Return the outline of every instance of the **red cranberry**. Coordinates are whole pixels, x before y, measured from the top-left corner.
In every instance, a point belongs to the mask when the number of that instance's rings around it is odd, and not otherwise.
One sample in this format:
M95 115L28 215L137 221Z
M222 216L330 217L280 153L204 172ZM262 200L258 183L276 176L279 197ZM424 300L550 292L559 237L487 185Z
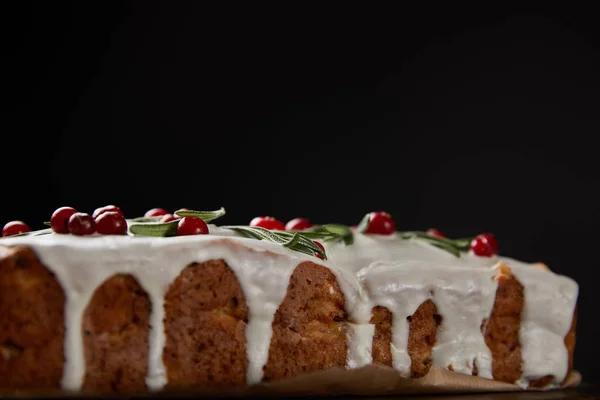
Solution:
M56 209L52 215L50 220L51 228L55 233L64 234L70 233L69 232L68 224L69 218L78 211L74 208L70 207L61 207Z
M109 211L114 211L119 213L124 216L124 215L120 208L116 206L112 205L108 205L103 207L98 208L93 212L92 216L94 219L96 218L103 213Z
M485 233L477 236L472 240L470 246L473 253L479 256L490 257L498 253L499 249L498 243L494 235L490 233Z
M127 233L127 223L125 218L119 213L115 211L108 211L99 215L95 220L96 230L99 234L108 235L123 235Z
M325 248L324 247L320 242L316 241L314 241L315 244L324 252L325 252ZM319 254L321 253L316 253L315 256L321 259L324 259L323 255Z
M172 214L167 213L160 218L159 222L161 223L165 223L180 219L181 219L181 217L175 216Z
M184 217L179 220L176 234L177 236L192 235L208 234L209 230L207 225L202 219L195 217Z
M2 237L12 236L24 233L30 232L31 230L28 225L21 221L11 221L4 225L2 232Z
M297 218L290 220L285 226L285 230L298 230L298 231L307 229L312 227L313 225L308 219L304 218Z
M96 229L95 224L94 218L88 214L79 212L72 214L69 219L68 224L69 233L80 236L90 235L94 234Z
M163 216L169 214L167 210L160 208L154 208L149 210L145 213L144 217L156 217Z
M255 227L260 227L271 230L285 230L285 225L281 222L272 217L266 216L268 217L256 217L250 222L250 226Z
M391 215L385 212L371 212L369 215L369 222L365 233L376 234L389 235L395 233L395 223L392 218Z
M434 237L442 238L446 238L446 236L438 230L434 228L431 228L426 231L427 234Z

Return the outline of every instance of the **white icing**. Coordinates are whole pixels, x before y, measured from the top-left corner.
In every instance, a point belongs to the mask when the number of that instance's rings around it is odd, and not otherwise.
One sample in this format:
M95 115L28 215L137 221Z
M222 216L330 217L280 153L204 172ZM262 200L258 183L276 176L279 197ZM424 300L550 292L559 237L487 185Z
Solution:
M347 328L348 342L348 354L347 367L350 369L359 368L368 365L372 363L372 345L375 326L371 324L355 324L349 323Z
M149 369L146 383L150 390L157 391L167 384L167 375L162 360L165 338L163 323L164 313L164 297L170 284L188 264L223 258L235 274L247 300L249 315L246 331L248 367L247 382L253 384L261 381L263 368L267 361L274 315L285 296L290 276L297 265L306 260L321 263L334 274L345 297L349 319L347 368L358 368L371 363L374 326L369 323L373 306L384 306L393 313L392 344L393 365L402 375L409 376L411 363L407 348L409 335L407 318L427 299L433 299L442 320L432 352L433 365L442 368L452 367L455 372L471 374L476 363L479 376L491 378L491 356L480 329L482 321L489 317L494 303L496 284L493 278L498 261L505 261L525 288L525 301L521 325L520 338L523 360L523 376L516 384L526 388L529 381L547 375L555 375L554 385L558 385L565 377L568 365L568 353L563 339L569 329L578 293L577 284L572 280L518 261L503 257L478 257L470 253L459 257L420 241L388 236L356 234L354 245L324 242L330 261L324 262L273 243L238 237L234 231L209 225L210 235L159 238L116 236L79 237L68 235L27 236L1 239L0 245L27 245L35 251L45 265L54 272L65 293L65 360L62 383L64 389L75 391L80 389L85 373L81 326L82 315L96 288L115 273L132 274L148 294L151 304L149 348Z
M521 317L520 338L521 350L523 361L523 375L518 384L527 388L529 381L541 378L548 375L554 375L553 386L559 386L566 376L568 371L568 352L564 343L564 339L570 328L578 294L578 285L572 279L508 258L502 258L511 267L514 275L524 287L525 294L524 309Z
M491 355L485 343L480 329L483 319L488 317L493 306L496 287L492 278L496 273L490 268L479 268L451 267L420 261L407 261L399 263L385 262L376 262L358 272L358 278L365 285L370 296L371 307L384 306L393 313L392 336L392 345L393 366L404 376L410 376L411 361L408 351L409 326L407 318L413 314L422 303L429 299L433 300L442 319L437 335L436 343L432 350L433 365L443 368L452 367L454 371L468 374L472 373L473 363L476 358L480 377L491 377Z
M85 372L81 327L82 315L96 288L112 275L122 273L134 276L147 293L152 305L150 341L149 346L149 369L146 382L150 390L158 391L167 383L166 372L162 360L165 338L163 324L164 311L163 307L164 297L170 284L187 265L215 259L223 259L235 274L247 300L249 315L246 331L248 367L247 372L247 383L252 384L260 382L268 356L274 315L286 294L290 276L297 265L306 260L318 261L313 257L289 250L277 244L243 238L206 235L160 238L117 236L98 236L91 238L78 237L70 235L47 235L35 237L19 237L4 241L4 245L26 244L35 251L42 263L55 273L66 295L65 317L65 360L62 383L62 388L75 392L81 388ZM326 263L321 262L324 266L331 268L345 297L347 311L352 315L353 310L362 310L355 303L361 302L362 294L353 275L335 269ZM364 315L357 313L354 319L358 321L364 320Z
M355 234L354 244L350 246L339 243L325 243L329 259L342 268L355 272L368 293L368 309L378 305L386 307L393 313L392 344L393 366L405 375L409 374L411 361L407 351L408 337L408 325L406 317L412 315L422 302L431 297L444 321L437 332L436 344L432 351L433 365L443 368L451 367L458 372L472 374L474 361L480 377L491 378L491 356L480 329L481 322L490 315L494 303L496 286L492 279L497 261L505 261L525 288L525 301L520 333L523 362L523 377L518 383L526 386L528 381L547 375L555 375L554 385L560 383L566 374L568 366L568 354L563 338L569 330L578 293L578 286L573 280L541 269L533 265L504 257L478 257L470 252L458 258L449 253L418 240L404 240L394 236L387 236Z

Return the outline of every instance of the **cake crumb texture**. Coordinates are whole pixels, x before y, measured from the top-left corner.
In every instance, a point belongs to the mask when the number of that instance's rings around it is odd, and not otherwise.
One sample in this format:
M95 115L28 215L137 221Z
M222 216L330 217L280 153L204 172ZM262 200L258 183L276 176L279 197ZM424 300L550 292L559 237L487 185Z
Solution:
M373 308L370 323L375 325L375 330L372 343L372 350L373 364L377 364L392 367L393 365L392 353L391 353L393 314L386 308L382 306L377 306Z
M119 274L108 279L96 289L83 315L83 337L86 372L83 387L83 391L100 393L117 392L143 392L147 390L145 380L148 370L148 346L150 303L148 296L136 279L129 275Z
M63 369L64 316L65 298L62 290L54 275L40 261L32 250L26 247L20 246L12 248L0 247L0 387L7 389L45 389L60 388Z
M432 349L436 342L436 335L438 327L442 322L442 318L437 312L437 308L432 300L427 300L420 305L413 315L409 317L409 329L408 352L411 359L411 377L421 377L427 374L432 364L432 359L431 357Z
M492 355L492 375L495 380L512 383L518 380L522 374L522 359L519 338L521 315L524 304L524 289L521 283L511 274L497 280L498 284L494 305L490 316L484 326L484 340Z
M303 373L335 367L345 368L347 359L347 339L346 330L347 316L344 297L332 272L325 267L309 262L305 262L296 267L290 279L286 297L275 314L273 325L273 336L271 341L268 360L264 370L264 380L282 379Z
M421 377L427 374L432 364L431 353L436 341L437 330L442 320L441 316L437 312L437 308L432 300L427 300L418 307L414 314L408 317L409 325L408 353L411 360L411 378ZM393 363L391 350L393 317L392 313L386 308L381 306L373 307L372 314L371 323L375 325L375 334L373 340L373 363L392 367Z
M221 260L212 260L199 264L188 265L171 284L166 294L164 307L165 311L164 327L166 340L163 357L168 379L167 389L183 389L197 387L219 387L246 384L247 361L245 339L245 330L248 319L248 311L244 295L233 271Z

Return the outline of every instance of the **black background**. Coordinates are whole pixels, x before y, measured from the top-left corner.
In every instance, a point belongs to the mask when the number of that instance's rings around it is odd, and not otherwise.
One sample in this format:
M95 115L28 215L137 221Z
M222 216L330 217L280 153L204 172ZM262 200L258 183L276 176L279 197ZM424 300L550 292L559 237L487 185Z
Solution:
M70 205L91 213L98 206L117 203L129 217L140 216L151 207L207 209L228 208L223 223L245 224L255 215L273 215L284 221L303 215L314 221L356 224L367 211L386 210L394 216L399 230L437 228L451 236L468 236L487 231L497 234L503 254L528 261L544 261L554 270L574 278L580 285L580 316L576 365L588 382L599 380L596 314L599 210L598 167L600 29L592 10L539 9L534 10L430 8L425 10L348 8L231 6L221 9L210 8L204 2L75 2L2 5L4 102L1 153L3 190L1 224L19 218L38 229L60 205Z

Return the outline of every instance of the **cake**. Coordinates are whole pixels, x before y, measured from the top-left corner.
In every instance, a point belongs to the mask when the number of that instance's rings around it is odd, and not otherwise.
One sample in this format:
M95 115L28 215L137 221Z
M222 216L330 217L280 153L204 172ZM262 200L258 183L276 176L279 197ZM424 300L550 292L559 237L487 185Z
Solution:
M492 235L456 240L447 239L434 232L397 232L389 214L368 213L359 226L295 224L298 229L288 229L276 220L265 218L248 226L218 226L210 223L225 212L180 211L174 217L153 211L149 216L126 221L123 230L121 210L105 212L90 218L74 211L52 219L52 228L3 238L0 243L0 388L15 390L56 389L72 392L101 393L135 393L253 386L335 368L354 370L373 365L389 368L405 379L419 379L435 368L529 388L549 389L561 387L573 369L578 285L570 278L556 274L543 264L522 262L496 254L497 246ZM99 219L103 213L113 220L111 225ZM86 230L86 222L98 228Z

